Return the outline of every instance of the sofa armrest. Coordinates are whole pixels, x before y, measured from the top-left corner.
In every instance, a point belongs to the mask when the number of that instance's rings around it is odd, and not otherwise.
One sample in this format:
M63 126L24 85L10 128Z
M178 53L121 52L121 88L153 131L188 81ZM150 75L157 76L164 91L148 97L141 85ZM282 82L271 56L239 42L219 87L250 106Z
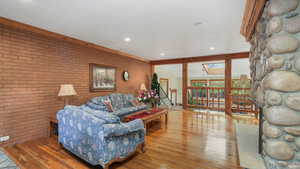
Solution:
M99 159L103 157L105 152L105 141L103 135L103 124L105 124L105 121L94 116L84 111L77 107L73 106L67 106L62 110L57 113L58 121L58 128L59 132L58 137L59 142L68 150L93 165L99 165ZM92 154L93 158L90 158ZM88 153L90 154L88 157Z
M103 133L104 137L115 136L119 136L128 134L134 132L138 131L142 131L145 132L145 130L144 125L142 120L138 119L127 123L113 124L104 124L103 127Z
M91 136L98 135L98 133L102 131L102 125L105 124L105 121L85 112L77 107L73 106L67 106L62 110L60 110L57 114L59 133L59 137L66 134L76 133L80 133L84 135Z

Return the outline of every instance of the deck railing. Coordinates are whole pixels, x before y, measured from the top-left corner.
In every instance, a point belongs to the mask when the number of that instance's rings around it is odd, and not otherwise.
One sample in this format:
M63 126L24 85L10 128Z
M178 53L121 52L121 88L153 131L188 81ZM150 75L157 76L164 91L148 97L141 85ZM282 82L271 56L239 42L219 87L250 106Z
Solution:
M223 87L199 87L189 86L191 87L187 87L188 107L193 108L197 108L208 109L212 110L223 111L225 110L225 88ZM257 111L255 105L249 100L250 88L231 88L231 103L226 103L227 104L231 104L232 113L233 112L237 112L256 113Z
M232 112L244 112L253 113L257 113L258 111L253 103L249 98L250 98L250 88L232 88L231 91L231 98L232 104L231 102Z
M197 108L209 109L214 110L224 111L225 107L225 96L224 94L225 88L219 87L187 87L188 99L188 107Z

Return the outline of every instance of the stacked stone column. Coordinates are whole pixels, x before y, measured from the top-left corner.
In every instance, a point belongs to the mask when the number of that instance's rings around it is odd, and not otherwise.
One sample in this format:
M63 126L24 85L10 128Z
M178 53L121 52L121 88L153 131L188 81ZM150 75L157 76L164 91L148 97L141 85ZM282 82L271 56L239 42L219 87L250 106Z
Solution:
M252 82L252 93L256 98L258 102L263 108L264 117L265 121L263 125L263 134L264 146L263 154L265 163L267 169L300 169L300 9L299 0L269 0L266 5L263 13L256 27L256 30L251 40L252 47L250 53L251 72Z

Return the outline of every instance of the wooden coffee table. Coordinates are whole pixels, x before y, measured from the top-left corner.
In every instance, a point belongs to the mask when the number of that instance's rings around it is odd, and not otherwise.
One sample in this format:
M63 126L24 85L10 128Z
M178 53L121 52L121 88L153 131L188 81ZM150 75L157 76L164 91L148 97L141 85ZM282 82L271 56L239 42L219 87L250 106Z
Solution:
M143 110L138 112L125 116L123 120L124 122L128 122L137 119L142 119L146 128L148 123L161 118L161 117L165 116L165 123L167 126L168 118L168 109L155 108L157 109L153 109Z

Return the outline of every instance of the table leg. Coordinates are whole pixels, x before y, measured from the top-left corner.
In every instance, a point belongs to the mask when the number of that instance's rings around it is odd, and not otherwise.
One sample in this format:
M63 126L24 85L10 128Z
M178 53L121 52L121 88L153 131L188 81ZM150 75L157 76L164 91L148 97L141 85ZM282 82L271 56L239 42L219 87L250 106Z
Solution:
M168 113L166 113L165 116L165 123L167 126L168 120Z
M148 122L144 122L144 124L146 131L146 135L150 134L148 133L149 131Z
M50 122L49 133L50 138L52 135L53 137L53 126L52 122Z

